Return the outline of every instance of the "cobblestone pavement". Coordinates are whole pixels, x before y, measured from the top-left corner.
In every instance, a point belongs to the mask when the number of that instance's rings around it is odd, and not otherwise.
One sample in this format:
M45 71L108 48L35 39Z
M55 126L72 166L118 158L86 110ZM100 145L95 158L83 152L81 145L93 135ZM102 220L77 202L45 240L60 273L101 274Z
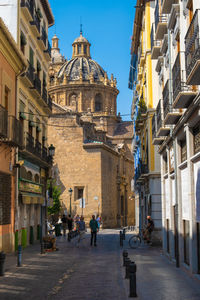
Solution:
M131 299L128 297L129 285L128 279L124 280L124 269L122 266L122 250L119 246L119 230L103 230L98 234L97 247L91 247L89 242L90 234L86 234L79 247L76 244L76 238L69 243L65 237L58 238L57 243L59 251L48 253L41 255L39 245L32 246L23 251L22 267L16 267L16 256L12 255L7 255L5 267L5 276L0 278L0 300L11 299L36 299L41 300L45 299L74 300L124 300ZM161 250L152 248L144 248L142 249L128 249L129 257L137 263L137 287L138 299L143 300L161 300L180 300L200 300L200 281L189 278L184 272L178 269L163 256ZM123 248L128 248L128 234Z

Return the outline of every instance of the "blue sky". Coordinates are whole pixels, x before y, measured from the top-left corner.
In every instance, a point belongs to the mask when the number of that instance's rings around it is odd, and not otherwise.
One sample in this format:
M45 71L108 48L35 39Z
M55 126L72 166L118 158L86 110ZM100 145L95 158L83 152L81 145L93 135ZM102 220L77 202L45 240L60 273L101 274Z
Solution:
M56 33L59 38L59 46L63 55L69 59L72 57L72 42L80 35L80 18L82 19L83 29L83 36L87 38L91 44L91 57L100 64L107 73L108 73L109 79L112 72L117 79L117 86L120 92L117 99L117 108L121 115L129 114L129 116L123 116L123 120L130 120L130 116L132 97L132 91L128 89L128 82L129 70L131 55L130 57L131 38L133 27L133 20L135 11L134 7L136 0L102 0L98 1L92 0L78 0L74 1L62 0L49 0L55 19L55 25L49 28L49 40Z

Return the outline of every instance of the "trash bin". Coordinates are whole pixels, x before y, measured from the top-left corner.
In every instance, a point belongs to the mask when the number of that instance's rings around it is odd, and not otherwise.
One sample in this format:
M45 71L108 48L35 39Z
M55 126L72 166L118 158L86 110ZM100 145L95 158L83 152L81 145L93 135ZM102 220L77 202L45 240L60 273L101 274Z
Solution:
M4 276L4 264L6 255L3 251L1 252L0 253L0 276Z

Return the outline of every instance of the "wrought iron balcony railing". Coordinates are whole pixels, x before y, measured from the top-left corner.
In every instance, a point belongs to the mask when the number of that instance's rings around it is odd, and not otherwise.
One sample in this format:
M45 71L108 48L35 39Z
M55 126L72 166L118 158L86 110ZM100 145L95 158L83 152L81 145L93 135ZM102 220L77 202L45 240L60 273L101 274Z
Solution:
M27 151L28 151L32 153L36 152L35 151L34 141L34 137L27 132L26 135L26 147Z
M172 11L171 10L173 4L178 4L178 1L180 0L161 0L162 13L167 14L168 14Z
M142 162L141 167L141 173L144 174L148 174L149 173L149 169L147 164L143 164Z
M38 16L36 15L38 14L34 14L33 19L34 20L30 22L30 24L36 27L39 34L40 34L40 20Z
M163 105L164 115L164 119L165 119L167 115L170 111L169 95L169 81L168 79L163 90Z
M35 140L35 149L34 153L38 156L41 156L42 154L41 149L42 151L42 146L40 142L37 140Z
M162 126L162 122L163 122L162 118L161 105L161 99L160 99L157 106L156 110L157 122L157 131L159 131L159 130Z
M47 35L46 31L44 27L42 27L42 32L41 39L43 42L46 48L47 39Z
M51 46L48 40L48 45L46 50L44 50L44 53L46 53L50 56L48 57L51 57Z
M174 65L172 69L173 93L173 107L178 108L187 108L193 98L195 97L196 93L190 86L186 84L186 72L184 67L185 65L185 53L183 52L179 52L176 58Z
M14 146L16 146L23 147L24 143L23 138L23 126L19 120L14 116L9 116L8 119L8 143Z
M199 71L200 69L200 9L197 9L193 17L190 25L188 29L187 33L185 37L185 52L186 70L187 84L195 85L199 85L200 83ZM194 69L195 65L196 66L198 67Z
M47 102L48 104L47 99L47 91L45 87L43 87L42 97L46 104Z
M47 148L43 146L42 149L42 159L47 162L49 161L48 153L47 152Z
M34 74L35 70L33 66L29 63L28 69L26 73L26 75L32 84L34 84L34 80L35 76Z
M29 12L33 19L34 14L34 10L35 4L34 0L21 0L21 7L23 8L27 8Z
M160 9L159 0L158 2L157 0L154 14L155 18L155 30L156 38L158 39L162 39L163 35L166 33L167 29L167 17L165 15L161 14ZM159 25L161 25L160 27L159 29Z
M154 139L156 136L156 114L155 112L152 118L152 138Z
M8 129L8 112L4 107L0 105L0 137L7 137Z
M151 31L151 58L154 59L158 58L158 57L160 54L161 45L161 41L155 39L155 24L152 24Z
M34 84L34 88L37 90L40 95L41 95L41 81L38 76L39 75L35 74Z

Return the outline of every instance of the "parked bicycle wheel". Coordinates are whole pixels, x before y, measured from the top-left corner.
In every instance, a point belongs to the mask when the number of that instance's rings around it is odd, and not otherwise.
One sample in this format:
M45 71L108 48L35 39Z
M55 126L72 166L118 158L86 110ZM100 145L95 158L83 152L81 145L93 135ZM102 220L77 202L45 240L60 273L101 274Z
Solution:
M141 242L139 236L135 235L133 235L129 240L129 246L134 249L138 247L139 246Z

